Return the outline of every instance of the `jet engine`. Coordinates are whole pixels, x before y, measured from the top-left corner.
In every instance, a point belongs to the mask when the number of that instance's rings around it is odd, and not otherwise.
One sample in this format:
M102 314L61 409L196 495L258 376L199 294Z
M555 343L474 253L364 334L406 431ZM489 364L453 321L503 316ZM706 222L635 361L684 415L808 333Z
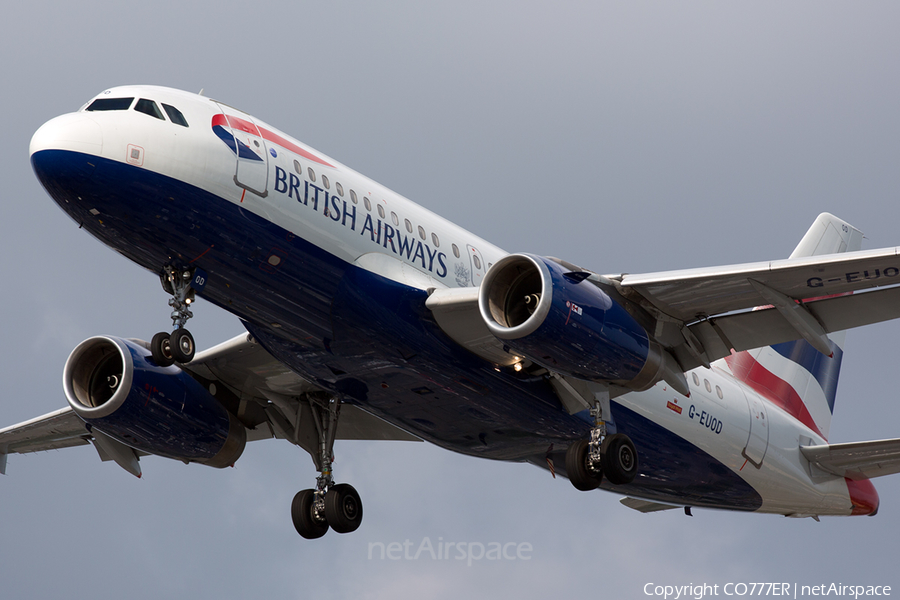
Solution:
M570 271L553 260L529 254L512 254L498 261L486 274L479 293L479 310L491 333L503 341L515 352L549 369L575 378L606 382L637 390L643 390L664 379L684 394L688 390L683 373L674 358L651 337L644 328L626 309L594 283L585 280L587 274Z
M232 465L241 455L246 443L246 428L216 400L202 385L176 366L160 367L153 362L150 350L132 340L101 336L91 338L78 345L69 356L64 369L64 390L70 406L89 426L114 439L140 451L188 462L196 462L219 468Z

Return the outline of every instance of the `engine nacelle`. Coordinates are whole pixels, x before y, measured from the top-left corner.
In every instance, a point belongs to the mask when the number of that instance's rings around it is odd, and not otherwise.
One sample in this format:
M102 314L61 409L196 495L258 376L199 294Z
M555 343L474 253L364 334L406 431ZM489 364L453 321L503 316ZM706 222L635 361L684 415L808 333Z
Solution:
M246 443L246 428L218 402L202 385L176 366L160 367L154 363L149 350L131 340L102 336L89 339L76 346L65 364L63 380L67 400L76 414L92 427L112 438L140 451L184 461L196 462L219 468L232 465L241 455Z
M642 391L663 378L688 392L683 374L673 359L622 306L597 286L578 277L567 276L569 270L547 258L525 254L512 254L498 261L486 274L479 293L479 310L491 333L504 341L515 352L549 369L575 378L607 382Z

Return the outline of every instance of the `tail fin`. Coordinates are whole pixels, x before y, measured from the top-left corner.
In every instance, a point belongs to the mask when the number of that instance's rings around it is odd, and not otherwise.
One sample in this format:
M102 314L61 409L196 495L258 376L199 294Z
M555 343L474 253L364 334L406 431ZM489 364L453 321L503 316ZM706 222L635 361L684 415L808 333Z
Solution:
M830 357L821 353L804 340L799 340L732 354L724 359L734 376L748 385L770 401L783 409L826 439L829 432L842 357L845 332L837 332L827 335L833 352ZM863 235L858 229L828 213L821 213L789 257L796 258L860 250Z

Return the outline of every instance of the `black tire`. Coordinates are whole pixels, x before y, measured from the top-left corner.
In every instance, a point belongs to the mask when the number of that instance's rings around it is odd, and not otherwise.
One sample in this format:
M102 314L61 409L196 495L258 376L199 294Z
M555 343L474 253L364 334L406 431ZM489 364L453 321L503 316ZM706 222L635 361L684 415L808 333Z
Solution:
M327 522L321 522L315 519L313 514L314 490L308 489L300 491L296 494L292 502L291 511L292 520L295 528L300 535L306 539L316 539L322 537L327 533L329 526Z
M601 448L603 472L611 483L618 485L631 483L636 477L638 470L638 457L636 449L629 437L623 434L613 434L605 438Z
M171 349L170 334L163 332L159 332L153 336L150 346L152 358L156 364L162 367L166 367L172 365L175 361Z
M331 487L325 495L325 515L330 527L339 533L347 533L355 531L360 526L363 515L363 507L359 494L350 484L339 484Z
M184 364L189 363L193 358L195 354L195 345L194 340L190 332L184 328L178 328L171 334L170 339L171 354L176 362Z
M570 445L566 453L566 470L569 480L575 488L581 491L590 491L599 487L602 480L603 472L588 468L589 444L586 440L579 440Z

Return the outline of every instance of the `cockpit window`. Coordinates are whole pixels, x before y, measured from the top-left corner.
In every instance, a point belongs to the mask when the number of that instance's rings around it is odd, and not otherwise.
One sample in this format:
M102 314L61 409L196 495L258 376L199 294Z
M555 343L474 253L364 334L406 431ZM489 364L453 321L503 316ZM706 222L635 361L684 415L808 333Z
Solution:
M182 113L176 108L170 105L163 103L162 105L166 113L171 121L176 124L185 127L189 127L187 122Z
M154 101L146 99L140 99L135 105L134 110L143 113L161 120L165 120L160 110Z
M93 101L85 110L88 111L106 111L127 110L131 105L134 99L133 96L129 98L99 98Z

